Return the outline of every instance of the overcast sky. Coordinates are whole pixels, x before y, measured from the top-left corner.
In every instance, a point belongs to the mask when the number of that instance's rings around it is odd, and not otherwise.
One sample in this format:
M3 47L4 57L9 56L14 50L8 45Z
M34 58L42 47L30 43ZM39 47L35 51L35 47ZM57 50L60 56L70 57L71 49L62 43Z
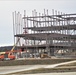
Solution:
M52 11L50 10L54 9L60 11L64 13L76 13L76 0L0 0L0 46L3 45L9 45L9 44L13 45L14 41L13 40L13 23L12 16L12 12L17 11L21 12L23 15L24 10L26 10L28 16L31 14L32 10L36 9L36 11L41 12L43 12L44 9L48 9L50 14Z

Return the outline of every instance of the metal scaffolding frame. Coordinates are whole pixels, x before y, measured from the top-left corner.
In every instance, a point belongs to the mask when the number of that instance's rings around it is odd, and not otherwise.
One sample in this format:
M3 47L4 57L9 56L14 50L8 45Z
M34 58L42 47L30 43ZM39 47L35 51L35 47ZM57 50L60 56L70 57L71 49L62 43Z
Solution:
M55 52L57 52L57 50L68 50L68 52L72 50L74 51L76 48L75 44L76 46L76 16L75 12L74 14L67 14L57 11L53 9L52 12L52 14L50 15L48 14L48 10L43 9L45 10L44 11L41 15L41 13L38 14L36 10L32 11L32 16L26 16L26 11L24 11L24 13L23 18L19 11L17 14L16 10L13 14L13 25L14 37L15 35L14 40L15 43L19 36L21 39L18 45L17 46L17 47L22 48L24 48L28 50L32 50L34 53L39 52L39 50L48 52L49 55L54 55Z

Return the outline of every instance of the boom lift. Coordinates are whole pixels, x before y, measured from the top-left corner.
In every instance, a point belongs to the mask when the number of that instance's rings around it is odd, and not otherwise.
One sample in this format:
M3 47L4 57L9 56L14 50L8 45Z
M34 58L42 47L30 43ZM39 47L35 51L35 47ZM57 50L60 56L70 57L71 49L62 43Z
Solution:
M19 37L16 43L11 50L11 51L4 52L0 52L0 60L14 60L15 59L15 55L13 54L15 47L18 43L20 39Z

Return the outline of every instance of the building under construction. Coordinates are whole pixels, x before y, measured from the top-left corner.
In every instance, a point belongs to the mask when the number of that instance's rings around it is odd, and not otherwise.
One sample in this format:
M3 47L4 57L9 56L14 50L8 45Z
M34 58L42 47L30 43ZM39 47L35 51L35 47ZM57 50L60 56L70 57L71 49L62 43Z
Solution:
M75 55L76 45L76 16L75 12L74 14L67 14L54 10L53 9L51 14L49 14L48 10L46 10L44 9L43 13L37 13L37 11L36 10L32 11L32 15L30 16L26 16L26 11L24 11L24 15L20 14L20 12L16 12L16 10L13 14L13 21L14 37L15 35L14 40L15 44L16 42L19 38L19 41L17 45L18 49L19 48L25 49L27 53L30 52L30 54L35 54L40 53L47 52L49 56L53 56L52 55L54 56L58 54L59 52L62 56L66 55L69 56L67 55L71 55L71 53L73 53L72 55Z

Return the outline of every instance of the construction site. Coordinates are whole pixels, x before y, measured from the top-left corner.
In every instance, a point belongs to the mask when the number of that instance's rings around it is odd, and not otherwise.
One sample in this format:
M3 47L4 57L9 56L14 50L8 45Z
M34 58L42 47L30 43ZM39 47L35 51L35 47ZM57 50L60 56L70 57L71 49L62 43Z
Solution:
M28 16L27 17L26 12L24 9L24 14L20 14L20 12L13 12L13 27L14 39L14 43L17 43L16 47L19 49L19 48L23 50L24 52L25 50L25 56L23 57L40 57L40 54L44 53L48 55L50 58L50 56L63 57L76 57L76 14L69 14L63 13L53 9L51 14L49 14L49 11L44 9L43 13L39 13L35 10L32 11L32 15Z
M76 75L76 41L76 14L68 14L57 11L53 9L51 14L50 15L49 11L44 9L43 13L39 13L35 10L32 11L32 15L28 16L27 17L26 12L24 9L24 14L19 13L21 12L16 12L16 11L12 13L13 17L13 28L14 42L14 46L6 47L6 49L1 52L0 53L0 71L0 75L19 75L17 74L21 75L26 74L31 75L35 74L34 75L38 74L39 75L55 75L59 74L60 75L62 74L67 75L71 74ZM5 48L4 46L3 48Z

